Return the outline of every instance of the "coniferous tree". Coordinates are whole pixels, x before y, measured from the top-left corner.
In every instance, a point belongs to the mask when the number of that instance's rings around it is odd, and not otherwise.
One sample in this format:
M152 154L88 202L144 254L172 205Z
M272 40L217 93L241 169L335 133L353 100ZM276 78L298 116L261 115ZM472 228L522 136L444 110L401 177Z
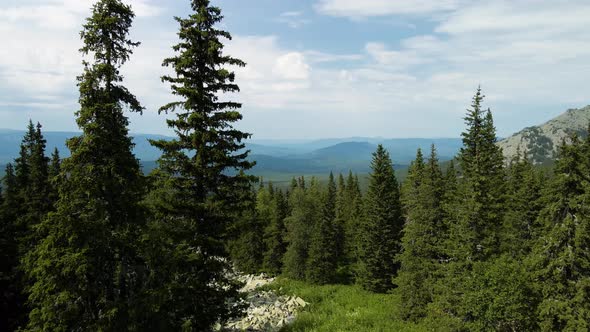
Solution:
M385 292L391 289L394 285L392 280L397 274L398 265L395 261L395 257L399 253L401 230L403 226L403 217L401 211L399 188L395 175L392 162L387 151L380 144L373 156L371 165L372 171L370 175L369 188L365 198L364 215L362 222L361 229L359 267L357 275L357 279L363 288L376 292Z
M305 180L302 176L298 182L298 187L291 192L289 206L290 204L291 213L285 220L287 231L286 239L288 243L283 262L283 272L287 277L300 280L305 280L308 264L310 241L312 231L317 223L322 218L322 201L321 192L317 181L313 176L310 182L309 188L305 188Z
M46 141L43 136L41 130L41 125L38 123L35 127L30 121L28 133L25 136L23 143L26 147L27 154L26 159L28 173L26 183L21 188L23 199L23 214L19 218L19 222L25 230L26 234L23 234L21 241L21 258L34 247L38 241L38 236L36 233L36 227L50 210L52 206L52 202L50 198L51 190L49 182L49 159L45 155Z
M173 113L175 118L167 120L168 126L174 129L177 136L174 140L159 140L151 143L163 152L153 177L156 188L151 194L149 202L154 216L153 231L156 237L165 239L163 245L153 248L149 258L156 267L163 263L166 268L150 278L161 296L153 296L163 309L152 317L153 325L162 330L208 330L216 322L225 320L236 314L236 310L227 306L227 300L237 296L238 285L227 276L229 265L222 258L227 256L224 244L229 226L251 205L250 197L251 183L256 179L243 173L254 165L246 159L243 141L251 136L234 128L233 124L241 119L240 103L226 100L224 93L239 92L235 77L228 67L233 66L243 67L245 63L222 52L224 39L231 40L231 34L218 28L222 18L220 8L211 6L209 0L192 0L191 5L193 12L186 18L176 18L180 26L179 34L180 42L174 46L175 56L165 59L162 65L171 67L176 74L164 76L162 80L171 84L172 93L181 99L162 106L160 112Z
M459 207L459 214L454 234L459 237L454 239L457 245L455 255L460 261L472 261L485 260L498 252L498 237L502 219L502 209L504 186L503 154L496 144L495 128L490 110L483 110L481 104L484 97L479 87L473 99L472 107L468 110L465 120L468 129L462 134L464 145L461 149L459 156L463 177Z
M58 149L55 148L51 156L51 160L50 160L48 172L49 188L49 193L48 197L50 202L52 205L56 203L59 197L58 192L58 176L61 170L61 160Z
M343 197L339 201L341 206L336 209L340 211L339 219L342 219L344 232L343 239L343 255L342 263L344 266L344 275L352 275L357 268L360 250L361 221L363 216L362 210L363 206L363 201L357 177L353 176L352 171L349 171L344 189Z
M321 218L316 221L310 236L309 255L307 262L307 270L306 277L308 281L318 284L326 284L334 281L336 272L338 256L337 249L334 245L338 242L335 224L336 202L336 185L333 174L330 173L327 189L323 202Z
M490 109L484 111L481 104L484 97L479 87L465 118L467 130L462 133L463 143L459 156L462 178L458 181L456 193L448 192L448 197L455 196L452 202L444 202L445 218L449 231L443 250L446 262L440 272L445 276L438 282L440 286L433 307L433 314L445 316L459 326L469 326L476 323L475 328L482 328L479 324L484 322L487 329L497 322L484 321L493 298L488 301L482 301L489 293L490 287L485 287L487 270L492 268L492 260L496 258L500 250L499 239L503 219L504 183L503 155L496 143L495 129Z
M410 164L407 177L403 183L402 182L401 198L406 215L418 210L421 202L419 193L421 184L425 176L425 164L422 151L419 147L416 154L416 158Z
M507 196L502 234L502 252L511 254L515 258L522 258L527 256L530 252L534 239L538 238L540 229L536 221L542 206L541 199L541 195L543 180L542 176L535 170L533 165L527 157L521 155L519 150L516 155L511 161L507 171L508 175L506 188Z
M344 177L341 172L338 176L337 190L336 195L335 214L335 218L334 225L336 234L336 238L340 241L336 243L334 243L338 259L339 264L342 265L345 261L344 251L345 243L345 234L346 220L345 216L346 204L346 185Z
M19 188L16 175L13 166L9 163L6 167L5 175L2 182L2 201L0 207L0 313L0 330L5 331L16 331L22 324L25 320L26 312L23 307L25 299L22 289L22 285L18 271L20 255L18 238L22 235L15 221L20 213L19 209L20 199Z
M265 250L264 239L261 235L264 231L270 221L271 215L271 207L272 197L270 191L263 187L261 178L261 186L257 193L253 193L243 201L246 202L251 202L252 206L248 207L244 204L244 210L233 224L230 225L231 232L229 243L229 253L233 263L238 270L243 273L253 274L262 271L263 257Z
M588 150L574 135L570 145L562 144L555 170L555 176L548 187L548 191L543 199L546 204L540 215L539 220L545 232L535 243L531 258L535 284L542 298L538 308L538 320L542 331L576 331L587 330L590 314L590 298L588 290L590 286L590 211L586 203L590 190L590 183L587 176L588 170L583 160L589 157L583 154Z
M131 151L133 145L127 129L128 120L122 111L126 108L139 113L143 109L137 100L121 83L120 68L128 59L137 43L130 41L128 35L134 15L130 7L117 0L101 0L93 6L92 14L87 20L81 33L83 44L81 54L93 56L93 63L84 61L84 73L78 77L80 110L75 114L83 135L70 139L67 143L72 155L63 162L59 178L59 198L55 212L51 212L41 225L42 233L46 235L27 258L27 272L34 282L30 289L29 299L32 306L28 330L118 330L141 329L140 316L144 313L137 298L141 281L142 264L135 244L140 235L144 218L138 204L142 198L143 188L139 164Z
M443 257L442 246L445 231L443 205L443 195L444 187L443 176L439 166L435 148L432 146L430 156L427 163L424 163L422 154L419 149L416 159L411 165L404 188L405 197L403 201L405 206L407 218L403 231L402 241L402 251L398 258L401 266L396 282L399 287L402 303L400 311L402 318L416 321L426 315L426 306L433 301L435 282L439 276L439 264Z
M288 209L288 203L285 196L281 190L275 189L274 192L271 203L271 217L270 222L265 231L265 244L266 252L264 253L263 264L263 269L268 273L272 275L278 275L281 273L283 264L283 257L286 250L285 235L286 237L285 218L287 217Z

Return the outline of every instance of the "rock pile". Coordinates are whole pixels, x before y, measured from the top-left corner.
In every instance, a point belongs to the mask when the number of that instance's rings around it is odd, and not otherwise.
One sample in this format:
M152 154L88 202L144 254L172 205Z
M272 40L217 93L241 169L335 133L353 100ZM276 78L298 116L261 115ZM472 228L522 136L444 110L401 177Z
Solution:
M309 304L302 299L295 296L280 296L272 291L257 289L274 281L274 278L267 278L263 275L255 276L249 275L237 277L246 284L241 291L248 293L245 300L249 306L242 318L227 322L222 330L225 331L255 331L274 332L293 321L298 310Z

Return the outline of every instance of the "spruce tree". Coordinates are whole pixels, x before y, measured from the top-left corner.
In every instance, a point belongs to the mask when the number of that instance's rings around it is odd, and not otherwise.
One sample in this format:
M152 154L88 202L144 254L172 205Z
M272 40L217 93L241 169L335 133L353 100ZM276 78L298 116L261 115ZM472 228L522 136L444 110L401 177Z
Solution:
M432 146L428 162L424 164L422 154L419 149L416 159L412 164L404 187L406 196L403 201L405 206L407 217L402 236L402 251L398 257L401 267L396 281L402 302L400 310L402 318L416 321L426 315L426 309L428 304L433 301L435 283L439 275L439 266L443 256L442 249L442 243L446 229L444 223L443 200L444 185L443 178L434 146Z
M444 276L440 281L432 312L434 316L441 315L459 326L469 326L473 323L476 329L482 321L489 328L498 322L485 321L485 316L489 311L493 298L483 301L489 294L490 287L485 287L487 270L493 268L493 262L500 252L500 235L503 219L504 188L505 172L503 166L503 156L500 148L496 146L496 136L491 111L482 109L483 95L479 87L465 118L467 129L462 133L463 145L458 157L462 176L457 183L456 191L448 186L453 186L454 179L447 179L447 198L453 199L444 203L445 219L449 232L443 248L445 262L441 268L441 272Z
M245 203L251 203L251 206L244 205L243 210L236 219L234 223L230 224L228 233L229 237L229 254L237 270L243 273L253 274L262 272L263 257L265 250L263 234L265 229L270 222L272 197L269 191L262 186L262 179L260 179L261 187L257 193L251 192L244 200Z
M51 195L51 190L49 182L49 159L45 155L46 142L41 131L41 126L38 122L35 127L30 121L28 131L23 140L23 145L26 146L28 175L25 183L21 190L23 198L23 213L19 218L18 222L22 225L26 232L20 240L22 245L21 252L21 258L35 246L39 239L36 228L52 207Z
M403 204L403 208L406 215L419 209L420 199L419 194L421 183L423 182L425 175L425 164L422 150L418 148L415 159L409 164L407 177L402 184L401 191L401 199Z
M21 278L18 270L20 257L19 242L18 240L22 233L15 221L19 215L19 205L21 204L19 194L19 188L16 175L13 167L10 163L6 166L5 175L2 181L2 190L0 210L0 313L0 330L5 331L15 331L25 322L26 316L26 311L24 307L25 297L23 293Z
M288 203L282 191L275 188L271 203L271 217L270 222L266 229L264 238L266 251L265 251L263 259L263 269L268 273L272 275L278 275L282 272L283 258L286 250L285 235L286 237L285 219L288 213Z
M502 233L502 252L509 253L516 258L526 257L530 252L534 239L538 238L540 230L537 221L539 213L542 208L541 195L543 179L526 156L522 156L519 150L517 154L512 160L507 170L507 183L506 187L507 197Z
M335 244L339 242L337 238L335 223L336 205L336 185L333 174L330 173L327 189L323 201L322 214L320 219L316 221L310 237L309 256L307 262L307 268L306 279L311 282L317 284L325 284L333 282L335 278L338 261L338 254Z
M228 300L238 296L236 283L228 277L229 264L222 258L227 257L224 245L229 227L249 208L251 183L256 179L243 173L254 165L246 160L247 154L243 141L251 136L234 128L234 123L242 119L239 109L242 104L229 100L227 94L240 91L230 66L244 67L245 63L223 53L223 43L232 36L218 27L223 17L219 8L211 6L209 0L192 0L191 5L192 11L187 18L175 18L180 26L179 43L173 46L175 56L163 60L163 65L174 69L174 74L161 77L164 82L170 83L172 92L179 99L161 107L159 111L175 115L166 122L176 133L176 139L151 141L163 153L153 177L155 185L149 200L153 213L153 229L156 237L165 239L160 248L151 246L150 262L156 267L163 263L166 268L151 276L151 281L158 290L154 299L162 309L151 317L153 324L162 330L209 330L214 323L223 321L238 313L227 305Z
M469 260L473 261L484 260L499 252L499 232L502 221L502 208L504 189L504 181L503 156L499 147L495 144L497 140L494 126L491 111L482 109L482 103L484 96L479 87L473 99L472 108L468 109L465 119L467 130L462 133L463 143L459 156L460 164L463 177L461 188L461 202L458 210L460 215L454 233L460 238L455 238L457 258L463 261Z
M340 173L338 177L338 182L336 196L334 228L335 232L335 238L338 240L334 243L339 269L344 268L347 264L345 252L346 238L346 229L347 219L346 212L347 208L346 195L346 186L344 176Z
M395 258L399 252L401 232L403 225L403 219L400 200L399 186L394 173L393 165L388 152L380 144L373 156L371 167L372 171L370 175L369 188L365 198L364 215L361 226L359 267L357 275L357 279L364 289L376 292L385 292L393 288L394 284L392 279L396 276L398 268Z
M297 188L292 191L289 200L291 213L285 220L287 231L286 239L288 244L283 261L283 273L290 278L300 280L305 280L306 276L308 258L311 234L316 224L322 217L322 203L321 193L318 182L315 178L311 179L309 188L305 188L305 178L301 177Z
M344 231L342 262L344 270L343 273L351 278L358 265L360 249L361 222L363 215L363 198L359 186L357 177L353 175L352 171L349 171L344 188L343 198L339 202L340 206L336 208L339 212L339 219L342 219L341 223L343 223Z
M58 149L55 148L51 156L48 172L49 190L49 194L48 198L52 205L56 203L58 199L58 176L61 170L61 160Z
M34 282L30 289L29 300L32 306L28 328L33 331L44 330L126 330L141 329L140 316L146 312L140 308L138 296L143 266L136 247L144 219L138 203L142 200L143 188L139 164L131 151L133 145L127 129L128 120L123 111L141 112L143 108L136 99L121 83L120 69L138 44L129 40L128 35L134 15L130 7L117 0L101 0L96 3L80 34L84 46L80 50L83 55L92 57L93 62L84 61L84 72L78 78L80 110L76 113L78 125L83 134L67 141L72 156L62 162L59 178L59 198L55 212L51 212L41 225L42 234L46 235L27 258L26 270Z
M580 331L589 329L590 307L590 298L588 290L590 286L590 211L585 203L589 198L590 186L584 160L589 157L583 154L589 150L574 135L570 145L562 144L555 170L555 177L551 182L543 199L546 204L539 217L539 221L544 229L544 233L535 243L530 259L536 286L542 297L538 307L538 320L542 331Z

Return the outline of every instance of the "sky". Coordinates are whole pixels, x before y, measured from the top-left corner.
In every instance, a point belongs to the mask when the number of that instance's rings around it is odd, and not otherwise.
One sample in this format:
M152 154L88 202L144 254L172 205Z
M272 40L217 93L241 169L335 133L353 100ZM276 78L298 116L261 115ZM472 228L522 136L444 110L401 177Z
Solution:
M225 53L246 61L247 67L235 69L241 92L227 97L243 103L243 119L236 127L251 133L255 139L299 139L360 136L393 138L410 137L458 137L464 126L462 118L479 84L487 97L483 105L492 109L499 136L506 136L527 126L539 124L571 108L578 108L590 104L590 29L590 0L469 0L212 0L212 4L220 7L225 17L220 26L232 34L233 39L226 42ZM28 119L41 122L47 131L77 131L74 114L78 108L76 78L82 71L79 32L93 2L89 0L1 0L0 9L0 128L25 129ZM161 66L162 59L174 54L170 47L176 43L178 26L173 16L186 17L190 12L189 0L125 0L137 14L130 38L142 42L122 70L126 85L147 108L143 115L130 115L130 131L139 133L172 134L165 124L165 116L156 112L160 106L175 100L159 77L171 71Z

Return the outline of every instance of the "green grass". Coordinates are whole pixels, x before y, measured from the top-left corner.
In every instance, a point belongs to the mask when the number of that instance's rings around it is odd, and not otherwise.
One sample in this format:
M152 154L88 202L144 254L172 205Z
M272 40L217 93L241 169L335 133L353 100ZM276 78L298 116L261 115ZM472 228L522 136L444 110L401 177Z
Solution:
M303 282L280 278L270 287L282 294L297 295L311 304L299 312L294 322L281 330L282 332L301 331L319 332L358 331L366 332L373 331L427 331L426 328L410 323L398 319L396 310L399 306L399 296L395 294L376 294L365 291L355 285L331 285L321 286L311 285Z

